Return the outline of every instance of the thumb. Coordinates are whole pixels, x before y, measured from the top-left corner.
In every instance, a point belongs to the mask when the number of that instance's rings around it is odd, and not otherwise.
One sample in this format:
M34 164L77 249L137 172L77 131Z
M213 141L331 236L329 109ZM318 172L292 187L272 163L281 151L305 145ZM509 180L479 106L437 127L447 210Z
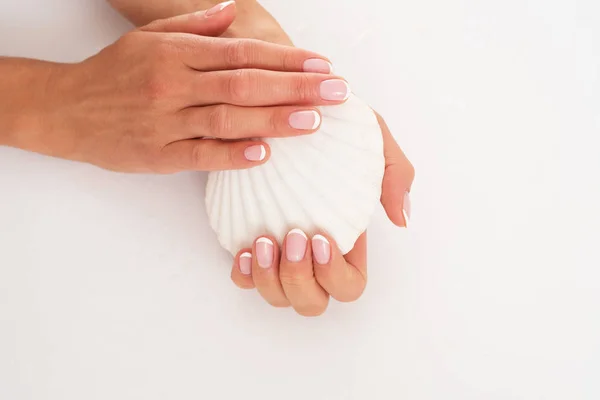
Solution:
M395 140L383 118L378 114L376 114L382 130L384 144L385 164L385 171L382 186L382 191L381 202L390 220L395 224L402 227L406 227L409 221L411 210L410 197L409 193L414 179L415 173L414 167L407 158Z
M169 33L186 33L207 36L219 36L225 32L234 21L236 14L236 8L235 1L227 1L214 6L207 10L154 21L147 25L138 29L143 31Z

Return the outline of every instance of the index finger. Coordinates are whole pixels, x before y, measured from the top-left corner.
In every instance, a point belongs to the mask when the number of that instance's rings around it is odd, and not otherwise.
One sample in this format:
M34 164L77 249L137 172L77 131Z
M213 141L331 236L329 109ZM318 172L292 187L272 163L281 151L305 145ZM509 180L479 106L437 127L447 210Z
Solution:
M182 61L191 68L201 71L232 70L250 68L289 72L307 72L329 74L333 71L330 61L325 57L316 53L293 47L276 44L253 39L239 39L215 37L198 37L188 36L183 42Z

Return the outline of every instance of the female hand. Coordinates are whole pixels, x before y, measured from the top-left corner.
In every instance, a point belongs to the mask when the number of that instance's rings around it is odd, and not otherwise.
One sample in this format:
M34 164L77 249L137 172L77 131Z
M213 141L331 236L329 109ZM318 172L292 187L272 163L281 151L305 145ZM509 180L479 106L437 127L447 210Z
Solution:
M320 55L307 51L254 40L208 37L199 35L221 35L235 18L235 4L225 7L158 21L128 33L115 43L89 59L75 65L57 65L49 75L44 106L43 135L27 133L18 136L16 147L64 158L91 163L107 169L128 172L146 172L169 173L185 170L203 170L247 168L266 162L270 155L268 145L262 141L241 139L307 134L316 131L321 118L315 106L341 103L348 97L349 89L344 79L321 73L330 71L328 61Z
M266 235L256 239L252 249L242 249L235 258L231 274L232 281L239 287L245 289L256 289L269 304L276 307L293 307L296 312L304 316L317 316L325 312L331 297L340 302L351 302L356 300L362 295L367 283L367 238L366 233L359 237L352 251L343 256L333 239L323 232L310 238L303 232L294 228L287 235L281 248L274 238ZM381 201L391 221L400 226L406 226L410 215L410 201L408 193L414 178L414 169L394 140L385 122L378 116L384 139L386 166L383 184Z

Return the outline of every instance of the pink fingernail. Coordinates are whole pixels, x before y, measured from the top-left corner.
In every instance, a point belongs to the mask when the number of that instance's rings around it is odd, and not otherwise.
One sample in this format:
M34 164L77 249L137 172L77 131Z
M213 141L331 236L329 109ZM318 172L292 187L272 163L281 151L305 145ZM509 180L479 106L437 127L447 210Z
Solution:
M315 58L306 60L303 64L303 71L306 72L320 73L329 74L333 71L332 65L328 62L322 59Z
M343 101L347 100L350 94L350 88L347 82L343 80L339 79L333 79L321 82L320 90L321 98L328 101Z
M312 239L312 244L313 256L316 262L321 265L325 265L330 262L331 254L331 247L329 241L324 236L320 235L315 235Z
M313 110L309 111L300 111L294 112L290 115L289 119L289 123L292 128L300 130L313 130L317 128L321 123L321 119L320 114L316 111Z
M408 191L404 193L403 206L403 213L405 221L405 226L408 227L408 224L411 217L411 204L410 195Z
M249 147L245 149L244 154L245 158L250 161L263 161L266 156L266 150L264 146L262 145L255 145Z
M302 230L298 229L292 229L288 234L286 240L286 257L288 261L293 262L298 262L303 260L305 256L306 252L307 244L308 239L306 235Z
M239 267L242 274L247 275L251 275L252 263L252 255L247 252L243 252L239 257Z
M228 1L221 3L214 6L205 12L206 17L210 17L215 15L219 13L229 6L235 3L235 1Z
M259 238L256 242L255 249L256 247L256 255L259 266L266 269L271 267L273 263L274 255L274 247L273 243L270 239L266 238Z

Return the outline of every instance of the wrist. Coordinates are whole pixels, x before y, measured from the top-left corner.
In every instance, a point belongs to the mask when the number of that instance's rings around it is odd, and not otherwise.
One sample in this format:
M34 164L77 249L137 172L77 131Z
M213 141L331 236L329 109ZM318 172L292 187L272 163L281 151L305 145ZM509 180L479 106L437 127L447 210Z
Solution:
M7 79L0 82L3 92L8 94L8 98L0 100L5 107L0 107L2 111L0 118L0 144L25 150L51 155L62 155L61 147L65 142L65 132L60 129L60 115L63 109L61 105L64 101L63 93L57 90L56 84L58 77L63 75L65 70L70 67L66 64L62 64L33 60L12 60L11 65L3 65L0 69L7 73Z

